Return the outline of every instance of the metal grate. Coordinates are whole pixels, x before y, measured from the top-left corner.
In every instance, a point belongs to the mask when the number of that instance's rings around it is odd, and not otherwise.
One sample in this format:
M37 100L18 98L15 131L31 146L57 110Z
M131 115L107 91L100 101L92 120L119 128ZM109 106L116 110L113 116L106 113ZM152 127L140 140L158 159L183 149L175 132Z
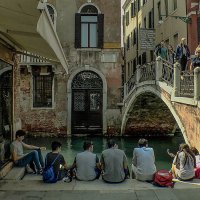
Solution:
M81 92L74 92L74 111L85 111L85 93Z
M53 75L51 74L49 75L34 75L33 78L33 83L34 87L33 94L33 107L52 107L52 93Z
M3 133L4 138L6 138L10 139L11 135L11 131L12 117L12 70L11 70L4 72L0 77L0 135Z
M154 80L156 79L155 68L155 63L151 63L146 65L141 66L141 76L139 82Z
M193 72L185 71L183 73L182 71L180 86L180 96L185 97L194 97L194 74Z
M89 71L83 71L85 72L81 72L76 75L73 80L72 85L72 89L101 89L103 88L103 84L102 80L95 72Z

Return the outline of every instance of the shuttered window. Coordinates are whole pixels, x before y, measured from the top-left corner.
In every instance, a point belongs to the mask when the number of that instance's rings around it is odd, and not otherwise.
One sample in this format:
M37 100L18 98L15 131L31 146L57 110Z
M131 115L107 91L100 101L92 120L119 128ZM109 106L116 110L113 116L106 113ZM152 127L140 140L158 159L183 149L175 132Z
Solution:
M89 11L89 7L87 6L88 8L86 9L83 8L81 13L76 13L75 16L75 48L103 48L104 27L104 16L103 14L93 13L98 11L93 8L92 9L93 5Z

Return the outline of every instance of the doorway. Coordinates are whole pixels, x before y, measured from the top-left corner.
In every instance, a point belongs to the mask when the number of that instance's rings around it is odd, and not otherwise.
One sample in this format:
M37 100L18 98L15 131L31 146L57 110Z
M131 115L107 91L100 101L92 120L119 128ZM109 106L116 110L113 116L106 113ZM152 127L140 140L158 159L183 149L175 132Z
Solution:
M103 119L102 113L103 99L103 82L100 76L96 73L88 70L89 71L82 71L80 72L73 78L71 88L72 86L72 105L71 110L72 108L71 128L72 134L102 134L103 127L103 123L102 119Z

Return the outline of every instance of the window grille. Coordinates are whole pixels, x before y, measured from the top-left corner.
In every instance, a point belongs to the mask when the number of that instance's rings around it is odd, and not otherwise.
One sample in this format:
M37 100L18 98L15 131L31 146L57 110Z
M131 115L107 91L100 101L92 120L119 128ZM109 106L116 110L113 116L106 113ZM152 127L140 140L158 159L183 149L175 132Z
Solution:
M53 75L52 73L48 73L45 75L40 75L40 70L36 69L35 69L33 73L33 107L52 107L52 91L53 79Z

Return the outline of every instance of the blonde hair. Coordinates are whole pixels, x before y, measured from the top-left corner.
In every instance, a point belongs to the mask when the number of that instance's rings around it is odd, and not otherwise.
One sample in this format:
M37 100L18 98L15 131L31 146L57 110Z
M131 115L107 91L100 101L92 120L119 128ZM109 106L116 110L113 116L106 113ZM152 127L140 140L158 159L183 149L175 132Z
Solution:
M200 52L200 46L198 46L195 51L196 53L199 52Z

